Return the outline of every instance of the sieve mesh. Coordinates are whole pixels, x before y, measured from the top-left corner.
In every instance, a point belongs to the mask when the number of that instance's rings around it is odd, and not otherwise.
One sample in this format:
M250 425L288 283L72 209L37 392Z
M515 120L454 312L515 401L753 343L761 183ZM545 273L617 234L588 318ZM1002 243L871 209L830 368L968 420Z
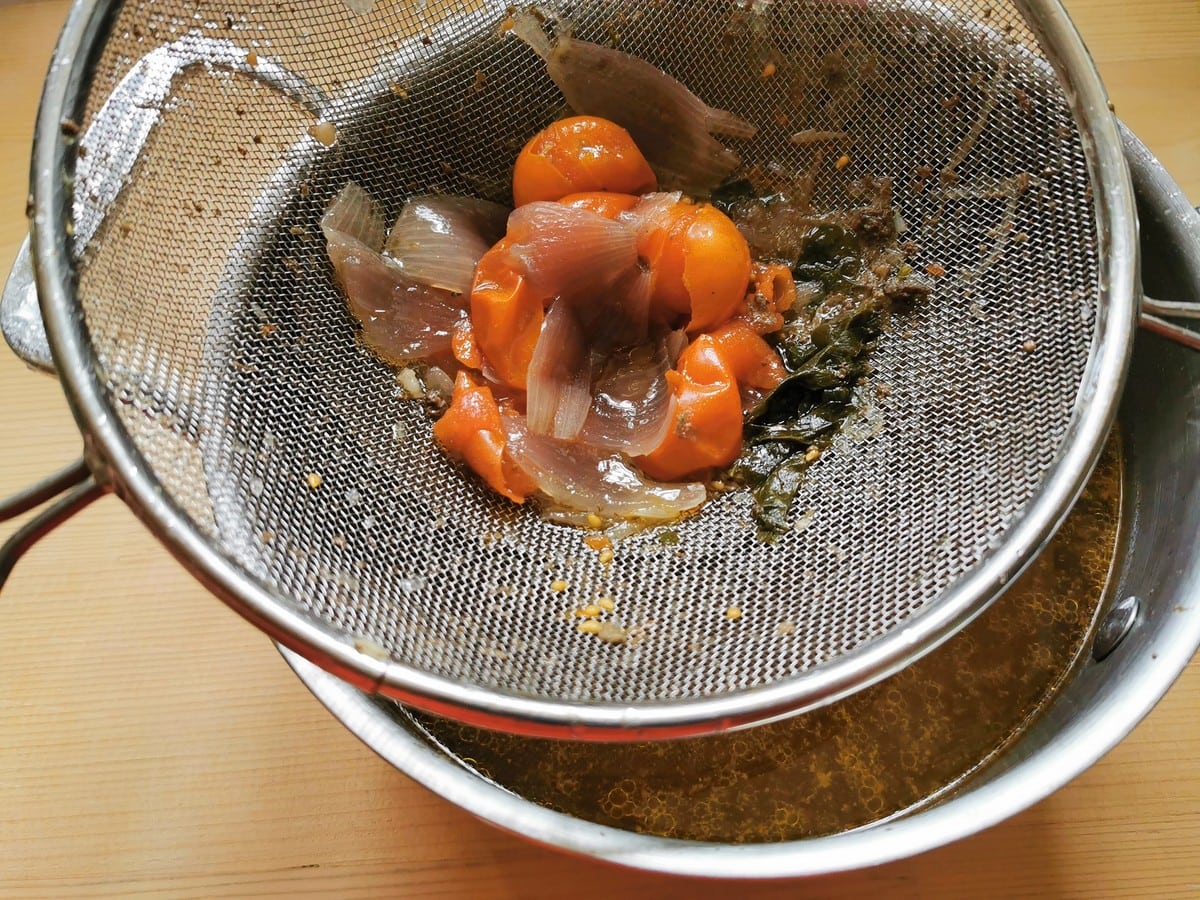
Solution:
M620 541L610 565L584 546L582 532L551 525L496 498L437 452L424 411L397 387L395 373L365 351L333 282L317 220L346 180L357 180L395 216L409 195L439 191L505 200L513 157L529 135L565 111L561 97L532 51L500 28L507 9L501 2L381 2L362 16L336 0L287 5L225 0L219 3L125 3L93 74L84 123L89 154L130 143L129 116L100 115L101 107L153 52L201 58L173 80L123 187L110 201L92 191L101 222L79 245L78 296L97 364L125 427L165 492L230 561L301 611L426 673L535 698L629 704L723 694L809 672L891 630L975 568L1037 493L1064 440L1092 347L1098 290L1097 234L1083 149L1068 100L1017 10L1007 2L588 2L541 5L583 38L616 45L658 65L706 100L759 124L760 136L737 146L746 163L813 172L818 206L847 206L846 183L864 174L890 177L919 265L945 271L930 301L895 319L873 358L878 397L812 469L797 499L797 528L770 546L757 540L744 492L719 495L694 519ZM619 647L576 632L569 611L607 595L633 638ZM852 164L844 169L787 138L803 128L846 131ZM337 143L327 148L307 134L318 117L337 124ZM274 65L308 85L290 93L268 82ZM92 190L81 177L75 211Z

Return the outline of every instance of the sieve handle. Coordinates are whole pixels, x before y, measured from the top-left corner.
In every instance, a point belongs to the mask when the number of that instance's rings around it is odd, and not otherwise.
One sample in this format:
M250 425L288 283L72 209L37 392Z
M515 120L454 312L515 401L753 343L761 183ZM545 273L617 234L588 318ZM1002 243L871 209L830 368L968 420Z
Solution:
M0 589L2 589L18 559L42 537L73 515L104 495L106 491L98 482L83 458L25 490L0 501L0 521L7 521L59 497L57 501L47 506L10 536L0 547Z
M1142 302L1142 311L1140 319L1140 328L1172 340L1190 349L1200 351L1200 333L1167 321L1166 316L1190 319L1200 319L1200 303L1171 301L1157 301L1145 295Z
M0 521L7 521L40 507L41 511L18 529L0 547L0 590L4 585L20 557L41 538L67 519L99 498L106 492L94 476L85 460L81 458L69 466L18 493L0 501ZM15 354L34 369L54 374L55 369L40 311L37 291L27 238L21 247L0 297L0 329Z

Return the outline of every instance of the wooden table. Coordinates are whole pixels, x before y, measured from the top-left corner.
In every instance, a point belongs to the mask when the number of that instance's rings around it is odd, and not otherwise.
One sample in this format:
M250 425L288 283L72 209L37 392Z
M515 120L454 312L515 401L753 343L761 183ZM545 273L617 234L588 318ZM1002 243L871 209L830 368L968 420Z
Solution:
M1177 897L1200 894L1200 661L1195 662L1152 716L1112 754L1068 787L1016 819L957 845L872 871L811 883L728 885L644 875L566 857L486 827L382 763L327 715L295 679L268 642L195 584L118 501L109 499L93 506L37 546L14 574L0 605L0 897L287 895L304 893L344 897L608 897L631 892L653 897L851 897L878 891L889 897ZM1200 10L1198 0L1070 0L1069 7L1094 52L1120 114L1161 157L1195 202L1200 202ZM5 270L23 235L29 141L44 68L68 4L60 0L15 4L0 0L0 262ZM77 455L80 438L55 382L29 373L6 353L0 353L0 393L8 426L0 430L0 492L7 494Z

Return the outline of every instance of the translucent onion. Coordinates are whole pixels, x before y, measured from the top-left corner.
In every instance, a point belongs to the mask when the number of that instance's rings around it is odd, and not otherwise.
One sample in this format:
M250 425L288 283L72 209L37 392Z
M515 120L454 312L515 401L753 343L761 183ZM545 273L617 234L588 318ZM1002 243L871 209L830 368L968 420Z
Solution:
M706 497L704 485L697 483L660 483L647 478L618 454L578 444L532 434L523 417L505 413L501 418L507 439L506 451L513 463L531 479L545 498L544 508L552 517L556 512L593 513L605 518L637 519L655 522L674 520L702 505Z
M635 266L628 271L627 275L611 286L590 295L572 298L577 316L589 338L589 343L593 350L602 354L615 347L628 347L646 343L649 333L649 316L653 279L649 272Z
M675 360L672 354L673 343L665 337L657 341L614 352L604 362L592 384L591 407L579 436L581 442L635 456L648 454L662 443L673 417L674 400L666 375Z
M619 220L635 228L641 234L665 223L669 211L683 201L684 195L678 191L672 192L656 192L643 195L633 207L619 215Z
M527 417L529 430L534 434L569 440L578 436L588 416L592 400L590 351L582 328L569 302L559 299L552 304L546 315L527 374Z
M354 241L377 253L383 245L386 229L382 210L374 199L358 184L351 181L346 184L322 218L320 223L327 241L336 239L342 242Z
M406 204L386 241L383 252L393 259L410 279L426 285L459 293L469 293L478 260L504 233L508 209L498 204L471 198L440 196L415 197Z
M513 212L508 221L508 236L513 242L509 251L534 291L546 300L556 297L575 298L594 295L627 276L637 265L636 232L625 223L608 219L587 210L550 202L527 203Z
M449 352L452 329L457 321L466 314L460 296L411 281L398 267L379 252L384 239L384 221L378 204L356 184L351 181L341 192L321 220L329 257L351 312L361 325L365 342L381 357L394 362L425 358Z
M551 76L575 113L606 118L626 128L659 177L660 183L694 194L707 193L740 165L739 156L714 138L714 134L743 139L753 138L757 130L753 124L726 111L709 107L683 85L650 63L620 51L572 38L561 31L552 45L534 14L523 12L514 16L513 32L542 57Z

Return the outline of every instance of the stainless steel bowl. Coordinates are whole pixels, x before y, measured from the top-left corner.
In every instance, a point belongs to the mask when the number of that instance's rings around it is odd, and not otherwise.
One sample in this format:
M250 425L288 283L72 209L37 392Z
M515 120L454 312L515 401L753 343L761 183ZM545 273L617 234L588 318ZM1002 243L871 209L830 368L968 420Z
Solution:
M736 845L673 840L609 828L540 807L470 771L396 716L391 701L373 698L289 652L283 651L300 678L330 711L373 750L414 779L483 820L546 845L632 867L663 872L715 877L762 878L817 875L873 866L919 853L979 832L1035 804L1087 769L1119 742L1165 694L1200 645L1200 564L1196 552L1200 517L1200 356L1157 335L1140 334L1120 415L1125 451L1125 501L1117 559L1093 653L1080 663L1037 721L961 790L920 811L839 834L796 841ZM1142 229L1145 287L1151 296L1184 299L1200 298L1200 217L1140 140L1125 132L1125 150L1133 172Z

